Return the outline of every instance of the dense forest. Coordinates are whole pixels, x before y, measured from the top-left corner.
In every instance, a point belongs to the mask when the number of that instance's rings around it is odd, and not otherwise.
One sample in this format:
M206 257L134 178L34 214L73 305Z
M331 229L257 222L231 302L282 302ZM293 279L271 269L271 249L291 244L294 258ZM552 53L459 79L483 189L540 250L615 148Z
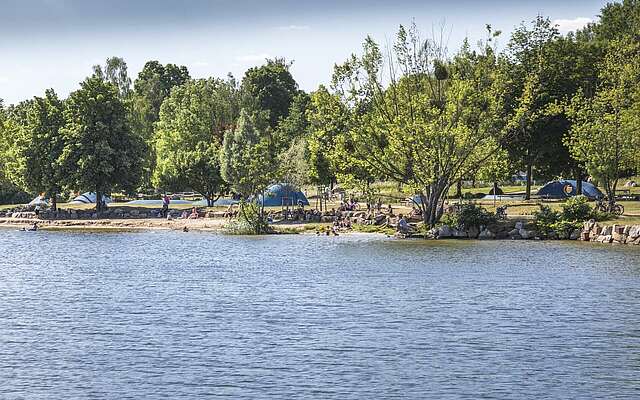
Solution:
M486 36L473 43L469 39L451 56L442 42L421 36L417 26L400 27L392 46L382 49L373 39L366 37L361 51L335 66L331 83L308 94L299 89L286 59L270 59L246 72L240 81L230 75L223 78L193 79L185 66L148 61L133 82L122 58L110 57L99 66L65 100L49 89L40 97L9 105L0 103L0 196L4 202L18 201L18 193L44 193L54 199L68 191L92 191L100 195L116 192L145 193L192 190L202 194L210 203L222 194L233 193L246 198L261 192L273 181L322 187L337 183L366 193L371 183L379 180L394 181L421 196L424 220L431 226L440 219L448 191L463 179L500 183L519 170L527 173L526 196L530 197L532 177L550 179L555 177L594 178L613 200L619 178L637 173L640 159L640 0L626 0L603 7L599 20L578 31L561 35L549 19L540 16L515 28L500 50L501 32L487 25Z

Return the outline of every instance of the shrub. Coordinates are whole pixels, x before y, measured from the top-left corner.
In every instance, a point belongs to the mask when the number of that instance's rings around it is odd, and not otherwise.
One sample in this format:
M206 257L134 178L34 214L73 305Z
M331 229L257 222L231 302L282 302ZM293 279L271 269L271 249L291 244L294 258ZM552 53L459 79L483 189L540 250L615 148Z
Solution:
M225 226L226 233L242 235L252 235L269 233L273 233L273 232L266 219L261 213L258 205L254 203L242 203L237 218L226 225Z
M23 204L27 203L31 201L31 196L27 193L21 190L16 186L8 182L0 181L0 204Z
M593 209L588 203L588 199L584 196L576 196L568 199L562 206L561 219L565 221L576 221L580 222L588 220L592 218L594 214Z
M481 206L471 203L464 203L456 206L452 212L448 212L444 214L441 220L441 223L459 229L468 229L472 227L476 227L485 226L496 222L495 215L489 212Z
M560 221L561 213L554 211L547 205L539 204L539 210L533 212L534 221L533 224L538 232L543 236L547 236L551 235L554 231L554 225Z

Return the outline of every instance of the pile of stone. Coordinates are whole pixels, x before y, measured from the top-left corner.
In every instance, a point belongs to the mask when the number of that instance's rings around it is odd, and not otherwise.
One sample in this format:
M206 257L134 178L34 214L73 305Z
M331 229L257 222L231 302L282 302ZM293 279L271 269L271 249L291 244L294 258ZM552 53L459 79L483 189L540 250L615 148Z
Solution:
M586 241L590 241L604 243L627 244L640 245L640 225L618 225L600 226L595 220L589 220L591 221L585 222L581 234L581 240Z
M539 239L536 231L524 221L502 221L489 226L471 227L466 229L454 228L447 225L440 226L431 230L429 236L439 239L450 238L486 239L507 239L516 240Z

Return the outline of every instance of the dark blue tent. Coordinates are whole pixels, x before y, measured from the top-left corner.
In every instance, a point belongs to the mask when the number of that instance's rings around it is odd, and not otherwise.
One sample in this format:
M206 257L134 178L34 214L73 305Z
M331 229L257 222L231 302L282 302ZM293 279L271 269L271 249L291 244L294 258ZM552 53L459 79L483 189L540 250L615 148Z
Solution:
M578 195L577 194L577 180L559 180L550 182L543 186L537 193L540 197L555 199L562 199ZM590 199L599 199L604 197L603 193L594 185L591 183L583 181L582 184L582 194Z
M269 207L278 206L296 206L300 200L304 206L308 206L309 203L306 197L302 192L287 184L274 184L265 190L264 199L264 205ZM259 196L258 201L259 205L262 201L262 196Z

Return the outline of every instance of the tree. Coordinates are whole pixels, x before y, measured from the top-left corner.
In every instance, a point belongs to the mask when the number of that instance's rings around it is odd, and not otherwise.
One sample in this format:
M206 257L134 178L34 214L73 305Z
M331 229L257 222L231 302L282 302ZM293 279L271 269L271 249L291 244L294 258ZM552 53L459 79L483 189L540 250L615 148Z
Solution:
M64 114L65 118L65 125L62 131L65 144L59 161L62 167L66 183L70 186L96 193L96 210L101 212L102 204L102 195L116 190L130 191L134 190L140 179L144 146L141 138L133 133L128 124L125 106L120 98L116 87L94 76L81 83L81 88L69 96Z
M638 131L640 127L640 110L637 105L640 100L640 44L631 40L617 40L610 43L608 52L603 62L600 75L601 83L593 97L589 99L580 93L575 96L567 108L573 123L570 133L565 139L573 157L580 162L593 177L604 186L611 206L615 201L617 182L623 172L638 166L640 142Z
M369 37L365 42L363 55L359 58L354 56L344 64L335 68L334 86L351 109L352 121L349 132L353 156L365 163L376 176L388 178L410 185L420 194L424 221L429 226L435 226L444 211L444 200L452 183L473 171L498 150L503 130L496 117L501 96L494 88L495 52L486 44L476 53L463 48L456 58L467 60L471 70L465 72L451 67L451 62L444 57L444 48L433 41L422 41L415 27L407 31L401 26L395 44L385 60L377 44Z
M274 133L274 146L276 154L291 147L291 145L298 138L305 136L309 127L309 122L306 114L310 101L310 96L303 92L299 92L293 99L287 117L281 120Z
M255 67L248 69L242 81L242 88L249 96L257 102L257 105L260 109L268 112L268 120L270 128L274 130L280 121L288 116L292 102L298 93L298 86L291 74L289 70L291 64L280 58L266 60L266 64L259 67Z
M147 187L151 185L151 181L156 159L154 137L154 125L159 119L161 106L164 100L170 95L172 88L181 86L191 80L187 67L170 64L163 65L156 61L148 61L145 65L135 81L132 103L132 120L134 129L146 142L148 149L145 159L143 179L143 186Z
M228 183L233 191L239 194L245 199L263 192L272 179L275 168L275 163L269 148L268 137L264 132L268 130L268 125L263 121L267 119L258 113L251 114L242 108L235 130L228 130L224 136L223 147L220 157L221 171L223 179Z
M191 81L174 89L162 106L154 140L156 157L153 183L158 187L174 190L182 190L190 188L201 193L207 199L209 207L213 205L215 195L221 193L225 186L220 174L220 152L224 131L232 130L239 113L239 99L238 90L233 80L224 81L219 79L201 79Z
M53 210L57 209L56 196L62 189L62 173L58 160L64 147L64 140L61 130L64 125L63 103L51 89L46 91L44 98L36 97L30 102L26 111L26 116L19 130L14 144L18 168L14 177L13 181L20 185L22 189L30 192L43 193L51 197Z
M117 57L107 58L104 66L98 65L93 66L94 75L99 78L114 85L118 90L119 96L123 99L128 99L131 92L131 80L128 75L127 65L123 58Z

